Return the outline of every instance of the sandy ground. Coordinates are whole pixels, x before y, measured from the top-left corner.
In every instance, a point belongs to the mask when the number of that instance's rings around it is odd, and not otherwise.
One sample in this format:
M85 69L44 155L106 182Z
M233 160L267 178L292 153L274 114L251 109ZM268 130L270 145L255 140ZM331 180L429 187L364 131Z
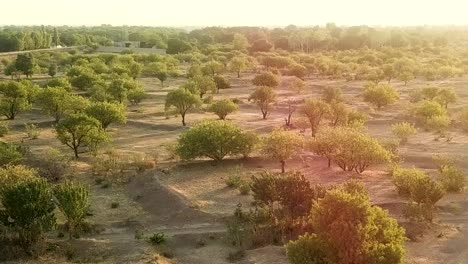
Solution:
M157 79L141 78L150 96L141 105L128 107L128 124L110 127L113 142L109 147L123 152L156 154L160 157L157 169L133 176L129 184L114 184L109 188L103 188L94 182L95 178L88 165L93 159L85 154L76 167L74 176L90 184L92 192L92 215L88 220L98 225L102 232L84 237L69 243L56 238L56 233L51 234L50 239L62 247L64 243L73 248L74 256L69 260L56 254L48 254L40 259L23 263L64 263L71 262L94 263L145 263L218 264L229 263L226 258L233 249L226 242L223 218L232 213L238 204L249 207L252 199L226 187L225 180L236 167L241 165L247 179L252 171L279 170L279 163L255 157L247 160L227 160L217 164L210 161L184 162L177 163L165 160L168 155L165 146L172 144L180 133L187 129L181 126L180 117L171 116L167 120L164 111L165 94L184 82L183 78L169 80L162 89ZM246 100L254 88L250 84L253 74L245 74L240 80L231 75L232 88L220 91L214 98L237 98L242 101L238 112L227 117L247 130L265 133L284 124L285 111L284 102L288 99L318 96L325 86L337 86L342 88L347 103L371 116L368 126L369 133L379 138L391 138L390 125L406 117L408 106L408 90L426 85L426 81L416 80L406 86L398 82L392 83L402 94L400 102L379 111L370 108L360 97L364 83L322 79L309 79L307 90L301 95L294 94L286 89L289 77L283 77L283 82L278 91L278 100L276 107L267 120L262 120L260 111ZM446 195L438 205L436 224L423 228L416 241L407 241L407 263L420 264L468 264L468 203L466 193ZM422 130L399 150L406 165L420 167L433 174L435 167L431 159L434 154L449 154L457 158L461 167L468 170L468 135L457 128L455 118L455 127L450 131L453 141L434 141L434 135ZM29 112L20 114L16 120L10 123L14 132L4 138L8 141L23 142L31 148L32 153L40 153L49 147L55 147L70 155L71 151L59 143L51 127L53 120L42 115L37 108ZM372 202L389 210L392 215L402 221L401 208L405 201L398 196L385 168L376 167L360 176L370 191ZM328 184L342 182L350 177L349 173L344 173L335 167L328 169L324 159L308 155L302 155L287 162L287 169L302 171L311 182ZM241 263L273 264L287 263L283 250L278 247L268 247L248 251ZM448 108L453 114L468 102L467 77L440 82L431 82L435 85L454 87L460 98L459 102ZM168 244L162 248L153 247L143 240L135 239L135 233L140 232L147 236L162 231L169 236ZM23 123L38 123L42 130L38 140L26 140ZM187 115L188 126L205 119L217 119L214 114L195 111ZM111 203L119 202L119 207L111 210ZM166 259L158 254L173 255L171 259Z

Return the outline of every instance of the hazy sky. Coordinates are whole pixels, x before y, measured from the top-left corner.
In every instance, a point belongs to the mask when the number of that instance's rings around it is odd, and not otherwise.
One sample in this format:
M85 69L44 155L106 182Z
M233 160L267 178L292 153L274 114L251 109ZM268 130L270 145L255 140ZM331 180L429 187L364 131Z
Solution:
M435 24L459 24L468 25L468 0L237 0L231 1L221 0L75 0L5 0L1 5L0 25L20 24L25 25L37 24L52 25L98 25L102 24L123 25L180 26L207 26L211 25L228 26L249 26L260 25L264 26L309 25L324 24L328 22L334 22L340 25L412 25Z

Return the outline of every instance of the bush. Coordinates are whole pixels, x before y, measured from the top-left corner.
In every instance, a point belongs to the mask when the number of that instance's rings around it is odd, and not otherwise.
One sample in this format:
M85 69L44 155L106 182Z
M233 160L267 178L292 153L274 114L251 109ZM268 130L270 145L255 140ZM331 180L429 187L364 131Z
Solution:
M2 121L0 123L0 137L2 137L8 134L9 133L9 129L8 122Z
M62 152L58 150L53 148L49 148L46 152L41 155L37 160L37 165L40 176L45 178L50 181L54 181L55 182L60 180L66 176L69 172L70 164L70 158L66 157Z
M433 211L434 205L444 196L444 191L442 185L432 180L428 177L423 177L421 178L417 178L412 186L410 196L412 200L418 204L418 206L422 206L426 207L426 212L424 217L427 221L432 222L433 218Z
M24 124L27 135L28 138L33 140L38 138L40 134L40 131L36 124Z
M327 245L326 241L321 240L316 234L306 234L300 237L294 241L289 241L285 246L287 256L291 264L329 264L334 263L329 260L330 250Z
M250 183L248 181L242 180L241 180L239 184L238 189L241 195L247 195L249 194L251 190Z
M256 77L252 80L252 84L256 86L265 86L274 88L275 87L279 86L280 82L279 78L274 74L270 72L265 72L255 76Z
M400 122L402 123L397 123L393 125L392 126L392 131L395 136L399 139L401 144L403 144L407 143L409 137L415 134L416 134L417 131L413 124L412 124L405 122Z
M406 196L410 196L413 186L418 180L419 179L429 177L424 172L420 170L415 168L411 169L406 169L398 167L397 167L393 170L392 175L392 180L397 189L397 190L400 195Z
M19 162L23 159L23 155L18 146L0 141L0 167L10 164L15 164Z
M252 139L249 134L241 130L238 126L226 121L205 121L196 125L181 135L178 140L178 144L176 150L177 154L183 159L192 159L206 157L217 161L221 160L227 156L234 156L242 154L249 154L245 151L251 151L250 147L252 143Z
M399 94L394 88L387 84L370 84L367 85L363 94L364 98L364 101L368 102L374 105L379 109L382 107L395 103L399 98Z
M83 184L70 182L66 182L56 186L54 190L54 194L57 200L57 204L59 209L65 216L67 220L66 224L69 234L69 238L78 236L80 232L89 207L89 192L87 188Z
M457 168L453 165L445 165L440 168L440 173L439 180L442 185L447 192L458 192L462 191L465 185L466 181L465 176L462 171Z
M227 260L230 262L236 262L244 258L245 256L245 250L241 249L237 249L239 250L232 251L228 253Z
M228 177L226 180L226 185L230 188L237 188L241 185L242 179L242 167L240 166L236 166L234 170Z
M238 110L239 106L232 101L228 99L224 99L224 100L217 101L211 105L208 109L210 112L214 112L221 120L224 120L228 114L232 113Z
M49 231L55 226L56 220L54 213L55 206L52 192L47 182L43 179L36 178L25 181L21 181L17 183L5 186L1 189L0 196L2 202L3 208L0 212L0 221L18 235L20 245L25 249L29 251L30 247L36 243L41 238L45 232Z
M340 88L336 87L327 87L323 90L322 95L322 100L328 103L333 103L333 102L337 103L343 101L342 95L342 91Z
M160 245L165 243L167 239L167 237L163 232L154 233L154 234L148 238L149 242L154 245Z
M229 81L225 78L221 76L214 76L213 79L216 84L216 86L217 90L230 88L231 86Z
M262 152L268 157L281 163L281 170L284 174L286 161L298 152L302 147L303 139L301 135L293 131L289 131L280 129L274 129L270 134L266 136L263 140Z
M328 256L332 263L366 263L389 264L398 264L403 262L405 236L404 235L404 229L400 227L395 219L389 217L387 212L379 207L371 205L368 195L364 191L364 186L357 187L355 183L341 188L337 188L328 192L323 199L319 199L314 205L310 213L310 221L313 229L316 233L317 237L325 242L325 245L329 245L332 254Z
M295 77L290 83L288 87L291 91L296 92L298 94L300 94L304 89L306 85L306 83L304 81L299 78Z

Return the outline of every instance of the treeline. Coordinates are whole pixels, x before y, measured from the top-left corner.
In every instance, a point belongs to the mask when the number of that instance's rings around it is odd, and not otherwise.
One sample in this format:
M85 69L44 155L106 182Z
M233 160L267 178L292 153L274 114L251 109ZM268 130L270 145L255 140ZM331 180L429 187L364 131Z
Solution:
M299 27L292 25L283 28L239 27L224 28L220 27L210 27L193 30L189 32L181 28L143 27L131 26L114 27L109 25L104 25L93 27L74 27L64 26L60 27L40 26L29 27L21 26L7 26L0 30L0 51L17 51L44 48L54 45L74 46L79 45L112 45L113 42L127 40L141 42L141 47L152 47L168 49L168 53L178 53L190 50L216 49L223 50L230 49L245 38L250 51L268 51L272 49L277 49L310 53L317 51L391 47L396 48L413 47L443 47L450 44L457 45L465 43L468 38L468 27L431 27L427 26L415 27L375 27L363 26L341 27L329 22L326 26L304 27Z

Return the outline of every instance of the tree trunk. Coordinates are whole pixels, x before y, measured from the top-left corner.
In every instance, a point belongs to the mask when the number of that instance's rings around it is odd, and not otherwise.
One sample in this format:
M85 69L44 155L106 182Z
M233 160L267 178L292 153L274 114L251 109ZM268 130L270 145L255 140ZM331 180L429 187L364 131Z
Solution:
M281 172L284 173L285 173L285 161L284 160L279 162L281 162Z
M262 113L263 119L267 119L267 113L268 115L267 111L263 111L262 109Z
M73 148L75 157L77 160L79 157L78 151L78 147L76 146Z
M328 158L328 168L332 167L331 166L331 158Z
M240 77L240 71L237 71L237 75L239 79Z
M185 113L184 113L180 116L182 116L182 122L183 126L186 126L185 117Z

